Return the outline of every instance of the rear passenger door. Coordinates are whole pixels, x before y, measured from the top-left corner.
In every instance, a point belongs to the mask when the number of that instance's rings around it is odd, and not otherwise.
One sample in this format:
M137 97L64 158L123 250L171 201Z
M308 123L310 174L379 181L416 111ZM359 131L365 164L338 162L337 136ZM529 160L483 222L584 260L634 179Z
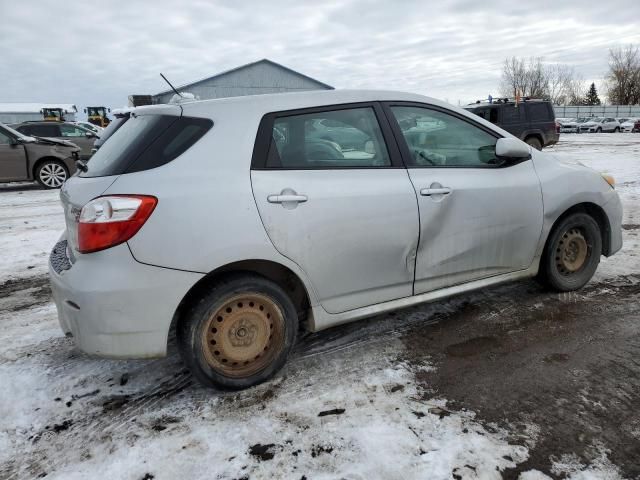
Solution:
M380 106L376 104L353 104L276 113L268 115L262 120L254 152L251 175L254 196L265 228L276 249L301 267L309 277L322 307L330 313L338 313L411 295L414 276L414 254L418 240L418 212L415 193L401 160Z
M512 103L509 103L502 105L502 115L501 122L499 126L513 135L521 139L525 138L529 126L527 118L525 106L521 104L517 105Z

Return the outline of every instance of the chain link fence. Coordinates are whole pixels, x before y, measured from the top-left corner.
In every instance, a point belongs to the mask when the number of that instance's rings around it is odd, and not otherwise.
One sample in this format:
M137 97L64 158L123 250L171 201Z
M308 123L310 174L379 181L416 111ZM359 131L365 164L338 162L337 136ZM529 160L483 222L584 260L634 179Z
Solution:
M593 106L554 106L554 109L556 118L570 118L589 117L593 116L600 117L629 118L640 118L640 105L595 105Z

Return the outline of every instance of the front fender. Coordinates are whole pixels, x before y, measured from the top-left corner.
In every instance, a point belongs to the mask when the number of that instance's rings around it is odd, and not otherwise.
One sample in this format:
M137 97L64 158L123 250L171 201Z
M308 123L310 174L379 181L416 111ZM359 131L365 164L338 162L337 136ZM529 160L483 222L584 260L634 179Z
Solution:
M545 152L533 152L534 166L539 177L542 191L544 213L541 239L537 255L541 255L548 236L555 222L568 210L580 204L591 204L600 208L606 215L609 226L608 237L609 249L606 254L611 255L620 249L622 245L621 225L622 221L622 206L616 191L605 181L600 173L577 162L573 163L562 161L553 155Z

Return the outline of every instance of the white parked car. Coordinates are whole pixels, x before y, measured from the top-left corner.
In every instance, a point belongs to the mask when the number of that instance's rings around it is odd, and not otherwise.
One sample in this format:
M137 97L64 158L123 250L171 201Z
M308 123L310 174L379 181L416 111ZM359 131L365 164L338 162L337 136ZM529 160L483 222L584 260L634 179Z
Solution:
M87 130L89 130L93 132L98 135L104 130L104 128L93 124L89 122L79 121L74 121L76 122L71 122Z
M560 119L556 119L560 126L560 133L578 133L578 126L577 119L573 118L564 118Z
M580 164L560 162L554 155L535 150L504 130L470 112L427 97L397 92L335 90L241 97L136 108L131 116L60 191L68 228L49 257L51 286L62 328L84 352L115 358L146 358L166 355L169 332L175 326L178 346L186 365L203 384L227 388L244 388L268 379L283 366L301 326L313 331L509 281L535 277L559 292L579 289L593 276L602 255L610 256L622 247L622 208L612 180ZM312 127L326 120L321 138Z
M620 131L620 125L618 121L614 118L608 117L593 117L584 122L579 124L580 133L593 133L612 132L616 133Z
M622 132L626 132L627 133L633 132L635 126L638 121L640 121L640 118L629 118L622 122L620 126Z

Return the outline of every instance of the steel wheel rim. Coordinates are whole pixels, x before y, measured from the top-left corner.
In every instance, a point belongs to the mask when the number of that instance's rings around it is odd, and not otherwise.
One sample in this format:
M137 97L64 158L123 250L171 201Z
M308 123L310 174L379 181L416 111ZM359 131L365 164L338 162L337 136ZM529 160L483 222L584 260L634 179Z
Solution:
M580 271L587 263L587 259L589 258L591 249L583 233L580 229L574 227L566 231L561 238L556 249L556 265L558 270L562 275L567 276Z
M59 187L63 184L66 179L66 172L64 168L60 165L55 163L48 163L43 166L40 170L39 177L43 184L49 187Z
M285 321L281 310L277 304L267 296L256 293L242 293L229 299L208 318L202 336L202 345L205 358L209 366L227 377L242 378L256 374L268 367L283 348L285 341Z

